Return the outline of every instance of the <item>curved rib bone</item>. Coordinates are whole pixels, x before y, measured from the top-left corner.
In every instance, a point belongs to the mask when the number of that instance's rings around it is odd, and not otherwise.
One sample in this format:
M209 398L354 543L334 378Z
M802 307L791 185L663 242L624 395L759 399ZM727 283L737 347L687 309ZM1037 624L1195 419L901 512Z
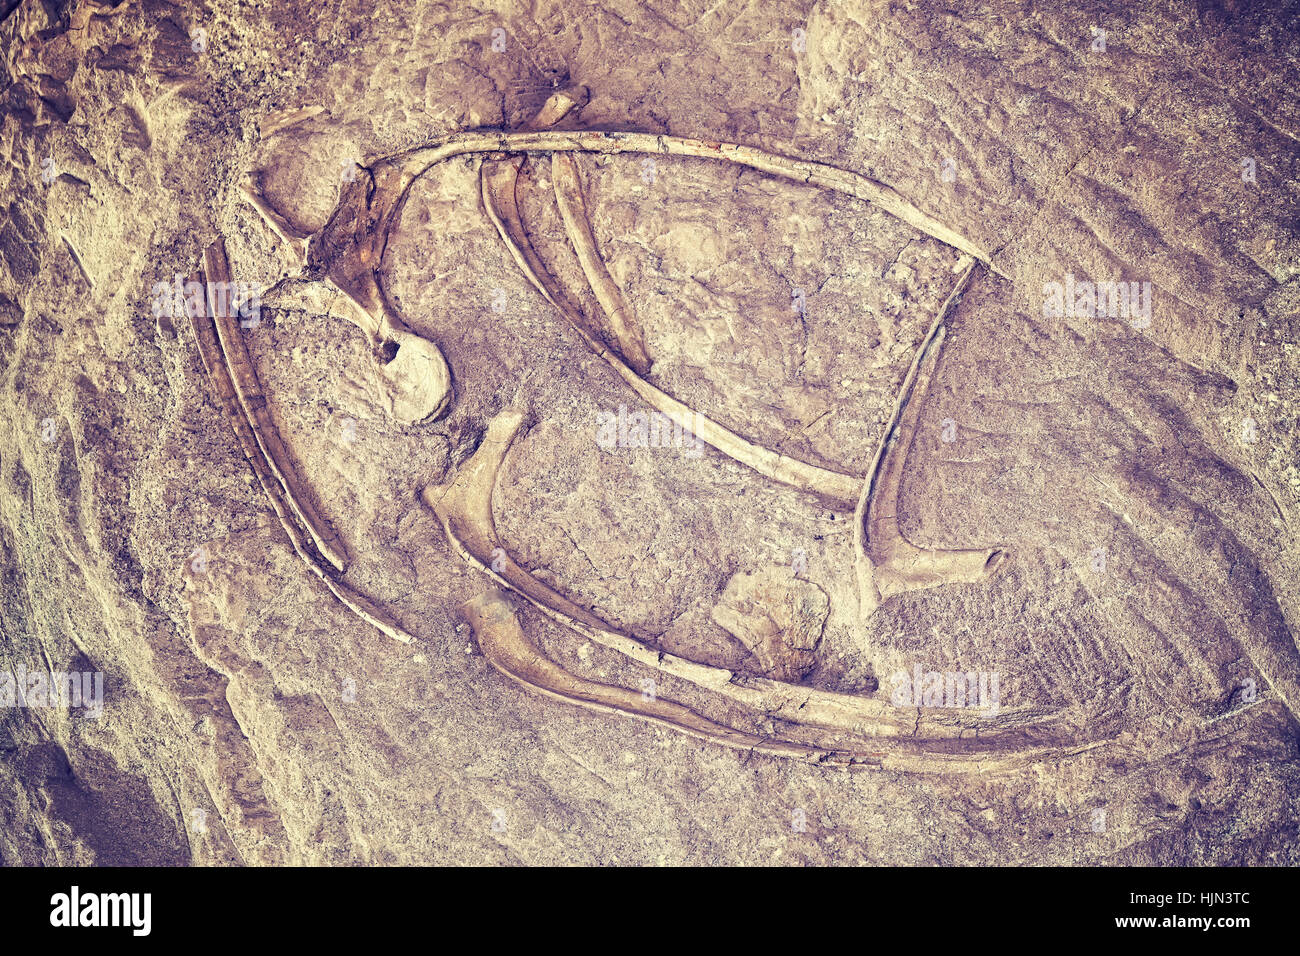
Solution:
M957 582L977 582L992 574L1008 556L1004 550L958 550L922 549L905 540L898 525L898 499L906 457L914 441L921 405L928 390L946 333L945 321L973 274L977 262L965 256L957 265L962 271L954 289L946 299L914 359L900 391L890 422L883 435L862 490L855 516L854 532L860 620L867 618L883 601L896 594Z
M298 556L315 575L322 580L334 596L360 618L395 640L409 644L413 638L383 611L336 580L318 558L313 545L295 519L296 510L292 506L286 486L276 475L265 451L265 435L274 433L273 426L265 427L249 417L240 396L229 358L220 341L220 323L207 313L216 310L204 302L190 317L201 357L216 397L259 484ZM251 373L251 361L244 372Z
M994 272L1005 276L981 247L912 205L893 189L860 174L822 163L797 159L738 144L685 138L662 134L595 130L556 131L546 130L507 132L484 130L455 133L441 142L392 155L377 161L371 170L397 170L400 184L386 200L388 207L373 207L375 224L392 222L392 214L409 185L435 165L457 156L478 153L543 153L588 152L604 154L642 153L703 158L731 162L792 180L841 192L875 204L921 231L988 265Z
M762 752L826 765L869 766L885 755L822 749L755 735L717 724L681 704L618 687L579 678L550 661L525 634L507 597L498 589L490 589L461 607L487 660L498 671L534 691L591 711L623 714L674 729L706 741L738 749Z
M342 545L337 536L315 511L304 491L271 419L265 398L244 342L232 302L218 302L217 289L230 289L231 276L223 242L219 238L204 251L208 309L213 320L239 402L250 422L260 448L273 474L282 487L292 511L307 530L320 553L338 570L343 571L347 562Z
M243 199L255 209L275 234L294 255L296 263L301 270L307 264L310 235L297 230L266 201L256 183L255 177L251 173L240 186L239 191Z
M595 338L579 314L557 286L527 237L518 209L515 195L516 177L512 167L505 163L484 163L482 179L482 195L488 214L521 270L546 299L570 322L590 348L610 365L639 396L655 409L711 446L765 476L808 492L821 495L846 507L857 499L861 479L811 465L751 443L673 398L641 378L609 348Z
M577 161L571 153L555 153L552 158L552 176L557 203L569 238L589 284L609 323L619 346L620 357L641 375L647 374L651 363L644 344L643 334L619 287L614 281L598 251L587 213Z

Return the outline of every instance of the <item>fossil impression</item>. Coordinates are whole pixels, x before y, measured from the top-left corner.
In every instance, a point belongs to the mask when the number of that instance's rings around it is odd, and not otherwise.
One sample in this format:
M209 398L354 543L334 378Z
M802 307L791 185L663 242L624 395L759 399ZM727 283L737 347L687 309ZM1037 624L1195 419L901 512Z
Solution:
M951 320L978 270L998 271L990 256L889 189L858 174L734 144L611 131L551 129L588 102L585 88L556 92L523 132L469 132L375 162L345 194L328 224L317 236L296 234L252 187L243 194L292 254L340 296L344 313L377 345L394 345L383 374L390 389L385 407L398 422L421 423L440 416L453 400L450 376L438 346L411 333L384 292L381 267L388 236L415 181L437 164L460 155L478 155L482 206L520 271L591 349L655 412L756 473L853 512L852 560L857 580L859 622L890 598L910 591L985 580L1012 558L1006 549L925 549L907 540L899 526L899 495L908 456ZM813 465L753 443L665 393L645 378L652 365L637 317L605 264L589 222L577 156L628 152L708 158L807 183L874 203L910 225L960 251L951 288L915 354L868 472L858 477ZM620 713L666 725L724 745L829 764L939 771L991 771L1083 753L1116 740L1105 724L1091 732L1063 725L1064 715L1037 708L1012 708L975 717L918 705L916 718L901 720L895 707L869 696L826 691L782 680L750 676L667 653L616 629L518 564L499 540L493 520L493 496L501 465L526 416L511 408L492 419L477 451L448 484L424 488L422 498L439 518L448 541L467 563L502 587L464 606L481 648L496 668L526 686L587 709ZM739 706L776 729L757 735L715 722L683 705L578 677L549 661L521 626L505 593L512 592L571 632ZM260 478L267 467L278 482L261 482L300 556L344 604L390 637L409 642L407 633L324 571L283 507L301 522L318 554L342 571L337 542L309 507L266 416L257 416L263 401L236 343L226 342L238 329L218 323L226 369L248 419L236 423L237 436L250 426L263 462L245 450ZM601 315L585 316L552 276L531 242L516 197L521 166L529 155L551 156L555 201L567 235ZM1226 731L1216 718L1161 746L1171 752ZM1286 661L1274 681L1294 681L1294 662ZM208 271L221 270L210 249Z

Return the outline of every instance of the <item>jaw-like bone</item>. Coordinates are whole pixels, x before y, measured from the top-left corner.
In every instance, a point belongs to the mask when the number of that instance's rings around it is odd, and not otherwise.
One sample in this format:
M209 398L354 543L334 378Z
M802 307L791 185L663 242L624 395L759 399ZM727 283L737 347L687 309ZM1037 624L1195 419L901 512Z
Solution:
M1032 710L1002 711L997 720L932 708L887 708L872 700L735 675L728 671L657 652L611 629L592 614L535 580L500 549L491 522L491 493L500 464L523 417L511 409L493 419L482 445L450 485L426 488L423 497L439 516L451 543L464 559L498 584L521 595L559 624L645 665L692 682L752 710L757 716L784 720L803 729L842 731L834 736L855 741L825 746L742 732L705 718L695 711L661 699L655 707L634 692L578 678L549 661L524 634L510 606L498 592L482 596L463 608L489 661L506 675L544 694L590 710L621 713L663 725L715 743L828 765L866 767L913 772L997 774L1104 750L1109 757L1153 760L1230 743L1246 718L1244 712L1200 724L1188 738L1148 741L1135 746L1115 737L1072 739L1071 728L1057 725L1054 715Z
M896 594L957 582L975 582L990 576L1008 556L1004 550L948 550L919 548L904 539L898 524L898 498L907 454L914 442L921 406L928 391L946 332L945 321L971 278L977 262L965 256L956 267L961 270L958 282L943 305L916 355L900 391L891 420L883 435L862 490L854 520L855 567L858 584L860 619L865 619L885 600Z
M501 162L483 165L482 196L489 215L520 269L553 307L569 321L591 349L611 366L638 395L652 407L711 446L765 476L808 492L822 496L846 508L858 498L861 479L805 463L751 443L673 398L640 377L608 347L595 338L581 316L556 284L530 242L519 213L515 193L517 177L512 166ZM588 254L598 258L593 248Z
M339 582L318 556L322 555L341 571L345 560L341 543L316 514L303 495L267 410L265 399L231 310L215 299L215 282L229 282L229 272L223 244L218 240L205 253L207 301L191 312L191 324L212 389L249 465L298 556L339 601L365 621L395 640L410 644L413 638L383 611ZM203 283L204 275L191 280Z
M533 577L500 548L492 520L492 492L501 463L524 417L512 408L493 418L481 446L449 485L427 487L421 497L437 514L451 543L464 560L508 590L515 592L556 622L643 665L690 682L749 710L758 718L781 720L814 735L826 733L855 742L821 746L775 737L750 735L710 720L681 705L664 700L654 707L631 691L578 678L549 661L523 633L510 606L497 594L477 598L464 608L491 664L512 678L543 693L589 709L618 712L659 723L717 743L825 764L863 766L926 772L997 772L1083 753L1101 745L1100 741L1066 743L1050 715L1028 710L1005 710L995 718L929 708L894 708L872 699L749 677L661 652L610 628L605 622Z
M581 152L609 154L638 153L705 158L735 163L796 181L835 190L876 204L925 233L990 264L989 253L907 202L893 189L859 174L820 163L798 160L742 145L653 134L606 131L566 131L538 128L515 132L471 131L376 161L347 186L330 221L320 232L309 237L295 231L251 186L244 189L245 198L299 259L306 258L308 271L320 274L347 295L353 307L351 319L364 330L379 354L390 359L378 369L387 393L385 408L395 420L409 425L432 421L446 412L452 397L451 375L439 349L406 327L383 292L379 273L388 237L413 182L435 165L459 155L540 152L558 154ZM857 480L804 464L750 444L700 416L695 418L702 439L770 476L824 494L848 507L857 499ZM655 408L683 419L694 414L640 379L635 372L614 355L615 369ZM553 96L531 126L551 126L583 101L582 92L568 91ZM634 366L642 360L630 322L626 339L618 330L622 309L608 309L617 339ZM610 292L596 273L598 295Z

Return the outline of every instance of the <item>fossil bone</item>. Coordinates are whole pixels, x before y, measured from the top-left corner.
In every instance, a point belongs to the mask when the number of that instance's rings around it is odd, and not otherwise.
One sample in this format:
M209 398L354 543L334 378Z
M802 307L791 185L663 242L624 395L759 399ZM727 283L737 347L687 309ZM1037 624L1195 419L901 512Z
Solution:
M240 196L259 213L268 226L282 242L293 253L296 264L300 269L306 267L310 236L296 229L267 202L262 194L257 178L251 173L239 187Z
M383 292L380 271L388 237L413 183L433 166L460 155L588 152L604 154L641 153L716 159L848 194L875 204L923 232L977 258L1000 273L987 252L911 204L891 188L859 174L825 164L790 158L747 146L655 134L592 130L568 131L545 128L506 132L477 130L454 134L441 141L379 159L346 187L328 224L308 238L293 230L250 185L242 194L300 259L305 255L308 271L321 273L348 296L355 308L352 318L380 351L396 346L398 354L379 369L388 389L387 412L400 422L414 424L432 421L445 412L451 400L451 376L438 347L410 331ZM761 461L778 474L813 468L753 446L706 420L700 426L714 433L715 448ZM553 125L583 102L585 92L580 89L554 94L531 125ZM792 477L796 482L820 479L833 490L826 493L849 506L857 499L857 481L819 469ZM644 397L657 392L619 361ZM680 405L676 414L685 415L691 411ZM851 482L852 493L842 494Z
M872 203L923 232L988 265L996 274L1005 275L981 247L915 207L894 190L861 174L822 163L797 159L738 144L678 137L664 134L595 130L560 131L547 129L510 132L479 130L456 133L437 143L396 154L377 161L371 171L396 172L388 190L369 201L370 221L383 230L389 227L409 185L435 165L460 155L479 153L544 153L589 152L607 155L637 153L705 158L735 163L795 181L838 191Z
M218 240L208 246L204 254L208 306L240 405L252 426L255 437L294 514L307 530L320 553L340 572L346 567L346 558L337 536L314 510L297 476L271 419L265 397L258 380L241 333L233 302L218 302L216 289L230 289L230 272L223 241Z
M533 577L501 550L492 520L492 493L501 461L522 421L522 414L510 410L492 421L482 446L449 484L424 490L423 497L439 517L452 545L468 563L522 596L555 621L638 662L692 682L766 718L869 738L877 749L860 751L870 764L900 768L988 771L1076 754L1113 741L1065 741L1051 726L1060 716L1026 709L973 725L971 716L889 708L874 699L828 692L741 675L660 652L620 632ZM886 187L852 173L733 145L642 134L543 130L517 133L468 133L379 162L368 171L368 186L350 189L333 218L308 249L309 259L358 305L357 322L377 341L394 341L399 321L384 297L379 272L387 236L412 182L432 165L456 155L543 152L646 152L721 159L868 199L997 271L985 253L911 206ZM854 479L852 496L833 483L849 477L826 471L833 493L820 488L788 460L751 445L708 421L720 448L780 480L858 504L858 572L869 583L871 607L890 595L943 581L978 579L1004 558L1001 551L948 552L919 549L904 540L897 526L896 503L901 474L945 334L944 321L974 268L970 262L915 358L866 483ZM777 738L755 737L767 746L752 745L743 732L717 724L679 704L645 708L632 691L582 680L547 661L525 636L504 597L494 594L466 606L482 645L492 664L526 685L585 707L629 713L722 743L834 763L838 754L859 754L851 748L818 748ZM681 414L680 422L702 436L698 416L647 383L595 337L551 280L527 240L514 198L519 155L484 161L484 197L498 230L531 280L635 391L661 411L660 401ZM621 349L630 350L615 319L630 316L602 303ZM591 233L575 223L565 228L577 246ZM583 266L594 287L600 276ZM580 194L569 210L576 215Z
M914 441L921 406L934 372L946 331L946 320L971 278L978 263L965 256L956 266L960 271L959 279L942 306L917 352L899 394L890 422L883 435L861 491L854 524L855 560L861 619L866 617L891 595L950 583L979 581L993 573L1008 556L1004 550L960 550L922 549L905 540L898 525L898 498L906 457Z
M525 125L527 129L538 130L551 128L575 111L586 105L590 96L588 88L579 84L558 91L549 96L543 106L532 120Z
M460 611L470 623L481 650L494 668L530 689L589 710L624 714L671 728L712 743L830 765L854 766L875 764L885 754L868 752L857 753L817 748L751 734L720 725L681 704L619 687L603 684L577 677L550 661L525 634L508 599L502 591L492 588L463 605Z
M490 217L519 267L538 290L574 327L590 348L610 365L638 395L652 407L718 450L769 478L827 498L846 507L858 497L860 479L805 463L751 443L673 398L640 377L609 348L595 338L581 316L557 286L529 240L519 213L515 196L516 176L509 164L495 163L483 166L482 185L483 200Z
M286 129L317 117L326 112L325 108L320 105L312 105L306 107L273 111L260 118L259 123L259 134L263 140L269 139Z
M588 282L610 325L619 346L620 357L642 376L650 369L650 360L645 348L642 330L599 254L586 209L576 157L567 153L554 153L552 159L552 176L557 204L568 235Z
M750 677L659 651L611 627L597 616L535 578L501 547L492 515L492 498L500 466L525 417L518 409L506 409L491 420L481 446L448 484L426 487L420 496L439 518L450 543L462 559L508 589L520 594L547 616L592 641L616 651L641 664L688 681L768 717L871 737L914 735L918 730L916 715L871 698L816 689L764 678ZM949 737L953 732L942 725L952 723L980 727L980 738L990 742L1001 735L1014 736L1016 728L1030 722L1047 723L1041 711L1005 709L996 718L951 712L927 714L927 725L934 724L936 736Z
M339 601L362 619L388 636L403 643L411 643L412 637L385 612L338 581L317 556L317 544L299 524L301 503L295 503L290 487L277 472L266 451L268 445L284 450L268 417L263 423L251 415L241 389L255 389L250 394L262 399L260 407L265 413L265 403L235 321L227 315L223 329L222 310L211 295L212 281L228 281L228 269L222 244L218 240L204 255L212 270L206 273L209 302L196 302L190 316L200 355L216 398L259 484L298 556ZM191 281L204 282L202 273ZM226 277L220 280L212 280L213 275ZM341 562L341 546L337 552Z
M381 260L386 233L376 241L360 227L343 254L324 267L326 285L340 297L329 313L346 318L358 326L367 336L379 357L377 372L381 385L380 402L389 416L402 424L419 424L435 420L447 411L452 397L450 370L437 346L412 332L398 317L378 285L375 272L357 264L369 262L373 255ZM279 215L249 180L241 186L240 193L291 251L299 267L309 271L316 249L313 241L317 236L300 233Z
M525 158L519 155L509 155L502 158L484 157L480 167L480 190L488 217L504 237L500 220L504 214L512 223L521 222L516 196L520 168ZM587 323L582 313L571 304L557 285L541 281L538 277L547 273L530 243L516 244L505 238L507 249L526 277L561 314L576 321L584 341L589 343L600 339L602 332ZM553 125L580 105L585 99L567 91L552 95L527 128L535 129ZM585 97L585 88L581 88L581 96Z

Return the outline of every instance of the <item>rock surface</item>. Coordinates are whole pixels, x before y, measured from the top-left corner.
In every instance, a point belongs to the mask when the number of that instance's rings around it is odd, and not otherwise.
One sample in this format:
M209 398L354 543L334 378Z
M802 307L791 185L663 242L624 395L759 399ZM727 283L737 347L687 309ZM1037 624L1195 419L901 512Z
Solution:
M0 97L0 670L102 673L103 709L0 707L0 863L947 863L1300 864L1300 758L1286 681L1300 627L1300 15L1295 4L1196 1L1161 5L992 2L969 14L934 3L360 3L20 2L0 22ZM382 262L388 295L415 332L439 346L453 372L454 405L433 425L396 426L377 399L371 345L345 321L270 303L245 337L281 437L352 559L345 579L418 637L401 646L356 619L305 571L266 504L210 391L188 324L154 315L154 287L194 271L206 244L223 234L237 281L262 290L297 270L286 248L238 194L249 171L295 229L323 228L356 165L472 126L522 127L558 85L590 88L578 125L745 143L871 175L992 255L955 312L898 498L900 528L924 547L1004 547L1013 556L992 580L903 593L860 623L852 568L853 518L705 448L599 445L597 416L642 406L526 281L485 219L473 160L441 165L415 183ZM644 327L653 383L752 441L824 467L866 474L913 356L951 285L957 251L861 201L703 159L579 157L597 244ZM670 654L888 700L898 671L998 673L1001 706L1056 714L1061 724L1121 745L1012 774L981 776L833 770L733 751L616 716L593 715L526 692L489 667L456 609L486 584L453 550L418 492L457 474L498 410L524 404L530 422L503 465L495 525L519 563L605 620ZM793 566L827 602L820 640L732 636L765 614L761 588L734 610L747 571ZM523 628L573 674L635 689L650 673L521 606ZM571 290L580 275L550 193L550 159L529 158L518 195L539 252ZM1044 311L1047 286L1068 280L1151 283L1149 321ZM1161 746L1195 722L1231 729L1180 752ZM658 692L705 707L692 688L665 678Z
M765 567L755 571L738 573L730 579L711 612L712 620L737 638L757 659L758 673L789 682L799 683L817 665L815 652L829 609L829 599L815 584L797 579L795 569Z

